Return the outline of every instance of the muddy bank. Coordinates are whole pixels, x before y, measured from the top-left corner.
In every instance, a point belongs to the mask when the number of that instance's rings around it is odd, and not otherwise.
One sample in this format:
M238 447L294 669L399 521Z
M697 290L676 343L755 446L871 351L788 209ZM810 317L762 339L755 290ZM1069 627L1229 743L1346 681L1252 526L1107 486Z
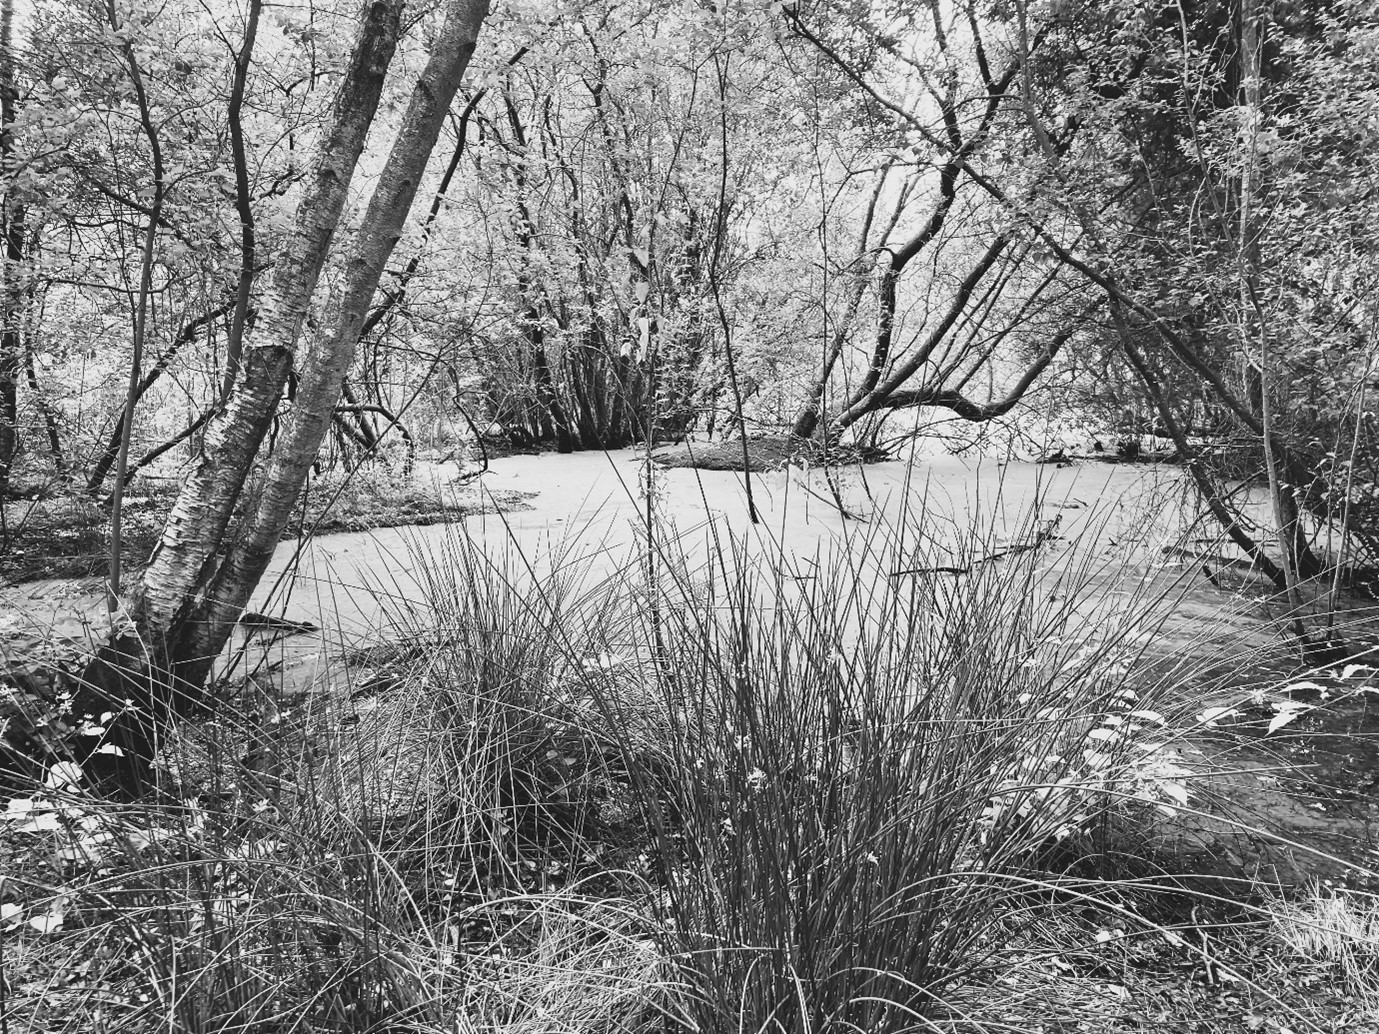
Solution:
M389 527L420 526L452 522L475 514L521 509L528 494L517 490L495 493L455 482L454 467L424 465L416 474L402 479L372 471L343 482L333 478L308 487L292 524L283 532L284 543L309 535L325 535ZM5 502L0 549L0 583L12 585L46 579L79 579L103 575L109 562L109 507L82 495L69 493ZM141 570L157 541L176 495L173 481L139 482L138 489L124 501L123 551L124 569L131 575Z

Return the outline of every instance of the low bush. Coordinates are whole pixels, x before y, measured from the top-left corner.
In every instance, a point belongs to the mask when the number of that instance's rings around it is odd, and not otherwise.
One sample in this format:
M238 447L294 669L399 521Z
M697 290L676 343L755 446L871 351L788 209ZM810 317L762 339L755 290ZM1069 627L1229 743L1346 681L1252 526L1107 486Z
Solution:
M690 556L664 554L660 604L630 613L642 643L632 679L661 712L664 762L652 772L634 764L645 752L627 743L641 806L657 836L659 893L655 900L664 949L680 977L679 1017L688 1029L709 1031L861 1029L873 1031L921 1029L942 1007L949 990L982 969L1001 942L1000 928L1031 894L1031 876L1105 853L1116 816L1185 802L1187 789L1151 740L1166 718L1129 685L1133 664L1148 631L1124 620L1138 600L1088 614L1101 585L1090 569L1049 576L1033 551L988 563L996 543L974 538L953 554L909 529L867 531L839 554L796 565L771 543L722 542L707 571L688 578ZM591 695L627 694L628 671L588 672ZM969 568L968 573L888 574L942 566Z

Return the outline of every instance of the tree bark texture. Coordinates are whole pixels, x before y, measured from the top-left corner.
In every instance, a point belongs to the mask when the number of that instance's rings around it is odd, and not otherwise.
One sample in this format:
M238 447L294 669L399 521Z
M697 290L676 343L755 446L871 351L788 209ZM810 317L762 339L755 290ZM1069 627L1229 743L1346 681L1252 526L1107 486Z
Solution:
M394 143L346 263L346 282L340 309L331 326L310 341L301 370L297 398L266 471L262 495L243 532L190 613L177 646L176 658L181 675L194 686L202 681L271 560L317 452L331 424L363 324L385 266L401 236L421 180L488 13L489 0L449 0L443 25L433 44L431 56L414 89Z
M152 652L155 666L181 668L197 650L211 650L211 640L202 632L188 634L187 621L198 610L217 566L217 556L234 508L274 416L315 286L329 251L399 38L403 0L372 0L366 5L362 29L333 105L332 121L305 182L304 194L296 212L295 229L275 264L273 278L242 356L240 376L222 412L209 425L200 459L191 469L130 608L146 648ZM210 661L203 657L202 679Z

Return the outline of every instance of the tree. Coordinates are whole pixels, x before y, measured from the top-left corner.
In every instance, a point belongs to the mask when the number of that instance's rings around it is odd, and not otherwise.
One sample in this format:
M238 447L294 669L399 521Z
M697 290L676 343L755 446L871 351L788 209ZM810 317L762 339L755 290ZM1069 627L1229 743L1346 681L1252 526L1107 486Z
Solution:
M17 96L13 47L13 0L0 0L0 172L5 188L0 201L0 263L0 381L0 502L8 496L11 472L18 450L18 387L22 365L21 331L26 293L23 266L26 242L25 205L15 192L13 128Z
M259 275L285 233L282 198L297 183L300 159L292 142L320 121L320 94L304 83L331 82L293 30L289 13L271 19L267 50L248 77L257 0L244 12L172 0L156 9L118 8L119 29L112 29L105 4L83 0L35 0L27 9L28 38L17 47L10 159L3 180L7 203L22 205L27 229L20 281L25 289L21 321L27 393L19 398L21 432L42 417L51 451L59 429L69 438L59 457L61 471L83 475L91 498L100 502L125 435L126 384L139 308L141 254L147 228L156 223L157 243L146 300L144 339L149 357L135 391L139 412L130 427L132 469L205 423L214 400L207 387L224 379L222 345L240 336L232 318L247 256ZM153 143L142 122L152 124L167 172L157 219L153 219ZM243 247L246 207L262 240L259 259ZM141 90L132 78L126 42L134 43ZM42 467L34 463L21 471L30 490Z
M1285 589L1322 571L1303 512L1330 530L1350 498L1331 483L1341 439L1363 437L1342 435L1345 401L1324 419L1312 385L1325 378L1336 400L1352 398L1373 362L1374 340L1354 318L1373 309L1364 270L1372 265L1374 239L1361 213L1372 208L1373 172L1360 163L1337 164L1337 153L1354 153L1358 126L1377 103L1372 79L1364 80L1365 50L1354 44L1374 28L1374 17L1348 4L1323 5L1320 11L1243 0L1236 5L1205 3L1170 12L1145 5L1092 50L1086 85L1066 98L1096 151L1046 157L1045 202L1082 230L1082 243L1072 243L1045 219L1040 236L1105 295L1124 354L1180 451L1224 529ZM1190 440L1184 413L1203 395L1246 449L1252 466L1269 484L1279 539L1277 562L1244 533L1239 515L1224 502L1211 449ZM1176 52L1165 55L1157 43L1170 30L1182 41ZM1028 108L1033 124L1046 123L1049 112ZM1337 298L1338 279L1350 298Z
M365 8L363 23L297 208L296 231L276 258L271 282L241 353L238 373L222 411L210 421L200 460L193 465L129 609L139 640L118 642L107 651L88 681L99 692L114 667L133 664L138 676L120 681L139 690L133 708L124 708L111 735L129 758L123 768L126 781L137 778L139 766L149 760L156 730L169 716L195 706L206 677L269 560L334 411L362 321L386 261L398 239L445 116L472 55L488 8L487 0L449 0L427 64L416 83L392 148L343 264L346 277L344 299L331 325L311 338L302 357L297 350L311 296L329 253L400 35L403 0L372 0ZM227 540L235 507L252 472L293 364L301 358L295 403L266 467L255 504Z
M792 422L793 434L809 438L823 422L834 435L870 418L912 407L942 408L967 421L986 422L1010 412L1056 359L1065 343L1087 328L1088 301L1056 256L1051 264L1033 261L1042 251L1026 226L1027 214L973 193L969 171L987 167L1020 177L1016 161L1027 141L1016 88L1023 63L1006 36L1009 25L999 16L980 13L975 5L949 7L931 0L917 7L902 33L878 33L860 55L847 29L831 35L794 8L786 14L798 37L823 54L865 105L892 118L891 139L875 191L861 218L860 250L851 261L850 290L816 375ZM874 326L864 368L855 372L842 359L852 339L862 298L870 289L875 294ZM899 167L903 186L889 190L890 216L873 239L878 204L887 196L886 181ZM906 278L922 257L932 257L932 268L914 284ZM1071 146L1077 129L1070 127L1055 142L1060 150ZM999 365L1010 384L999 392L991 375ZM983 379L989 380L986 401L968 394ZM919 319L906 316L912 306L920 309ZM839 378L841 391L829 388Z
M654 18L634 4L587 12L556 29L541 58L525 58L474 113L479 139L473 150L477 183L491 200L483 209L496 238L481 260L496 271L493 319L499 328L488 336L482 362L489 415L515 438L571 449L621 447L637 441L680 437L692 428L712 428L726 392L726 336L713 298L716 285L737 323L750 311L731 294L775 242L747 246L743 229L767 205L787 166L793 143L758 132L762 120L781 103L795 104L801 87L798 77L772 63L765 37L744 30L770 28L760 15L657 3ZM716 68L730 62L736 71L719 85Z
M1061 4L1035 11L1022 0L1000 11L931 4L934 46L948 61L907 61L892 35L873 28L870 48L857 45L850 29L825 34L801 7L788 16L868 104L888 112L931 152L933 164L978 193L996 234L951 301L1003 268L1000 251L1042 255L1060 267L1050 289L1062 299L1063 330L1045 329L1050 345L1072 340L1088 366L1118 364L1170 434L1222 527L1282 587L1322 571L1304 512L1329 530L1344 519L1347 539L1372 540L1370 506L1354 487L1356 465L1369 457L1368 414L1356 410L1373 363L1373 167L1339 157L1365 154L1377 101L1372 67L1374 12L1343 0L1321 5L1210 0L1168 8L1149 3ZM862 386L882 393L874 404L944 405L978 420L1001 412L1055 361L1036 351L1005 397L981 405L935 381L934 369L892 359L894 256L883 254L876 288L882 317ZM1255 541L1220 485L1232 473L1190 418L1205 399L1219 430L1235 435L1251 467L1271 482L1280 534L1279 562ZM974 68L988 87L976 96L1002 99L984 148L967 151L945 110L972 110L972 104L945 107L943 84ZM1000 52L1017 72L1001 92L987 70ZM910 76L929 92L929 107L899 100ZM957 59L953 26L967 18L967 58ZM840 425L860 416L856 391L835 417ZM920 376L919 387L903 387L891 374ZM1017 312L1034 292L1015 291Z

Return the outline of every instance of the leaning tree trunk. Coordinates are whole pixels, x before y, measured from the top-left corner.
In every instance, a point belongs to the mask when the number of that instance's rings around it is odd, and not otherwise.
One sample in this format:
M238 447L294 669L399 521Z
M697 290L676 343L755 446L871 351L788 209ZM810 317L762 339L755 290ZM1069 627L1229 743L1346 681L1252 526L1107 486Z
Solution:
M296 401L266 473L262 495L249 523L183 626L173 659L186 683L200 685L263 574L286 527L307 474L334 415L362 326L385 266L398 240L448 111L476 45L478 34L488 12L489 0L449 0L443 27L433 43L431 56L414 89L395 142L356 237L357 242L347 262L344 298L332 326L311 340L300 377Z
M372 0L366 5L362 28L334 102L332 122L323 137L296 214L296 225L274 267L274 277L243 355L240 374L222 412L211 422L199 461L193 466L174 505L146 571L128 606L138 635L114 641L91 666L74 713L117 711L107 733L109 742L123 751L123 761L105 774L121 791L139 790L158 730L170 714L193 706L218 646L196 624L218 564L218 556L233 510L274 417L281 392L292 368L294 352L310 301L342 213L351 180L369 132L399 35L404 0ZM88 756L95 769L112 755L94 753L100 741L78 739L78 757Z
M242 358L241 372L222 414L210 424L200 461L191 469L130 609L146 645L167 655L160 660L176 664L188 660L182 643L187 619L198 606L215 567L215 559L235 506L272 419L289 372L309 303L341 217L350 182L374 118L383 83L397 43L404 0L374 0L367 7L363 29L335 102L333 122L325 137L296 214L295 227L274 270L272 283Z

